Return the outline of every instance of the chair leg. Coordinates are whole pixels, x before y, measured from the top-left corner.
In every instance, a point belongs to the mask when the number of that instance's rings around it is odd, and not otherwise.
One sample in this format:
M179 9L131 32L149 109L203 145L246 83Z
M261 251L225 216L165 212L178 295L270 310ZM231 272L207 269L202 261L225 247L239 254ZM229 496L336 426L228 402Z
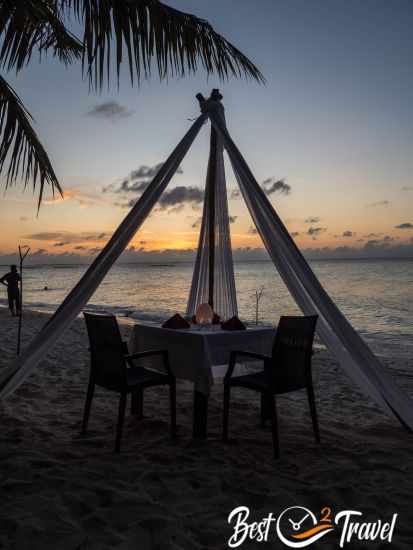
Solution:
M91 406L94 392L95 383L91 380L89 380L86 399L85 403L83 419L82 425L82 429L81 433L84 434L86 433L87 429Z
M312 384L307 385L307 392L310 410L315 438L316 442L320 444L320 435L317 414L315 400L314 392Z
M265 406L264 398L264 394L261 393L260 400L260 422L261 428L264 428L265 426L265 421L266 419L264 410Z
M143 388L141 387L132 392L131 399L131 415L135 415L139 418L137 419L142 419L143 417Z
M172 438L176 438L176 383L174 379L170 384L169 386L170 398L170 405L171 425L171 434Z
M119 405L118 421L117 428L115 448L115 452L120 453L120 444L122 436L122 432L126 405L127 396L126 392L122 392L120 396Z
M138 395L138 409L137 414L139 419L141 420L143 419L143 415L144 395L144 387L140 388Z
M268 397L265 393L261 393L260 413L261 421L261 427L264 428L265 426L265 421L271 418L271 401L269 401Z
M228 384L224 384L224 396L223 419L223 436L222 434L223 441L227 441L228 439L228 427L229 417L230 395L230 385Z
M278 424L277 416L276 403L275 395L271 393L267 398L271 405L271 418L272 434L273 446L274 458L278 459L280 455L279 450Z
M137 415L138 413L138 403L139 399L138 394L138 390L135 390L131 392L131 415Z

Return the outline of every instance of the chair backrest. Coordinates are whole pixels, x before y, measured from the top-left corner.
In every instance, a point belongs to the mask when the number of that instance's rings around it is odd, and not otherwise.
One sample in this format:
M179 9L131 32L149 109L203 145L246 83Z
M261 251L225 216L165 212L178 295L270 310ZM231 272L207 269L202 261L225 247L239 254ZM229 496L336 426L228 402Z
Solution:
M93 376L96 384L112 389L119 389L126 384L126 366L124 357L125 351L118 324L115 316L98 314L84 313L90 344L92 377Z
M311 360L313 343L318 316L282 316L278 325L274 342L272 357L273 357L273 363L271 371L271 377L276 387L283 391L290 391L305 387L311 379Z

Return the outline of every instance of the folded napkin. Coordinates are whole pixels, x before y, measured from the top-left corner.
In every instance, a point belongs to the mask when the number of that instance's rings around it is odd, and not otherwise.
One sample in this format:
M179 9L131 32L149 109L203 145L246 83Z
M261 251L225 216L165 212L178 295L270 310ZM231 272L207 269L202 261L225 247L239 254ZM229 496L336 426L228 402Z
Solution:
M177 313L170 318L162 324L163 329L164 328L175 329L183 329L188 328L191 326L190 325L181 315Z
M222 323L221 324L221 328L224 330L232 331L239 330L246 330L246 326L244 324L237 316L233 316L233 317L226 321Z
M219 324L221 323L221 319L219 315L216 313L214 313L213 317L212 324L217 325L215 324Z

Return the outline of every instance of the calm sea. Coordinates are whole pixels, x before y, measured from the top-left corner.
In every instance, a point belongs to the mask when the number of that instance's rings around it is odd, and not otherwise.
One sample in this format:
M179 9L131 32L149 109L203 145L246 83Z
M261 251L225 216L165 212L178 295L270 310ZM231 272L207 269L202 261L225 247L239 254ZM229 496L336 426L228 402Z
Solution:
M413 357L413 261L405 260L357 260L311 261L312 268L336 303L375 352L381 355L399 357ZM148 322L159 322L176 312L184 313L191 280L192 264L179 263L164 265L124 264L115 266L108 275L89 303L88 308L111 311L121 316L131 317ZM235 264L237 293L240 319L251 322L255 321L255 291L263 289L259 310L260 323L276 323L280 315L299 313L297 308L271 262L246 262ZM36 309L53 311L79 279L87 266L42 266L38 267L27 267L25 274L24 300L26 305ZM5 292L0 297L0 304L5 305Z

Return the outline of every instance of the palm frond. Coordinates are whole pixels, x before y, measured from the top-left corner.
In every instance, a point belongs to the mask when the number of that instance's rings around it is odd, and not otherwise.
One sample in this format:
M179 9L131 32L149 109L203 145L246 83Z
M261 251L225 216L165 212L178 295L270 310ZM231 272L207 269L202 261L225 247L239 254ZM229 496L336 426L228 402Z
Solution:
M18 72L30 61L33 52L37 51L41 54L52 50L53 54L61 61L68 64L82 56L83 46L75 36L67 30L59 16L61 15L55 0L3 0L0 5L0 33L3 43L0 52L0 64L8 70L14 69Z
M232 44L216 32L208 22L195 16L172 8L156 0L58 0L59 8L67 12L73 10L75 15L84 27L83 45L83 66L89 76L91 85L100 89L105 81L109 83L111 67L111 53L114 48L118 82L120 69L124 56L126 58L132 83L150 75L153 62L156 62L158 73L161 79L171 76L193 73L201 66L209 73L217 73L221 80L231 76L251 78L264 83L264 77L256 66Z
M26 187L29 181L32 180L34 192L39 185L38 208L40 208L45 186L50 185L53 195L56 190L62 195L62 191L48 156L31 124L32 118L15 92L7 82L0 75L0 174L7 160L8 165L6 173L6 188L15 183L18 178L22 178Z

